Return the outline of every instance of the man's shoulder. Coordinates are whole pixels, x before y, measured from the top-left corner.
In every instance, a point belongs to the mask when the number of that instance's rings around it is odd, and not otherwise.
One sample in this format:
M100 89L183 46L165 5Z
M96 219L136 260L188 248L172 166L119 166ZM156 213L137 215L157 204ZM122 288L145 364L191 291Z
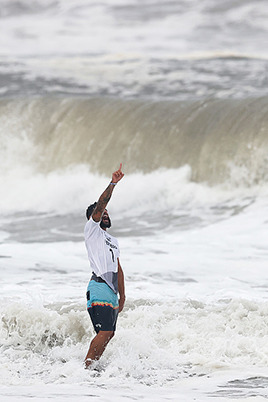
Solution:
M99 229L101 230L100 226L100 222L95 222L90 216L90 218L86 223L84 228L84 232L86 233L90 233L95 231Z

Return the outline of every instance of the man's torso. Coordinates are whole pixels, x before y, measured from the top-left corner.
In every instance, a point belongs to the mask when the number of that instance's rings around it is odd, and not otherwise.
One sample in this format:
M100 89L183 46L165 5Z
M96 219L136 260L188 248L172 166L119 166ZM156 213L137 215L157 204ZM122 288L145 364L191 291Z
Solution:
M96 276L101 277L112 289L116 294L118 290L118 282L117 278L118 274L118 259L120 255L119 245L117 239L102 229L100 227L100 223L94 222L91 217L90 220L86 223L85 228L85 242L91 267Z

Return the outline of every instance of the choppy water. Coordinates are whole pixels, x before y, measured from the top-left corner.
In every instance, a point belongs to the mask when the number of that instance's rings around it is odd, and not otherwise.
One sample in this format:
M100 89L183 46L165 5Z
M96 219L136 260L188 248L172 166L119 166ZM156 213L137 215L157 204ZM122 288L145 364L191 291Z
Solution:
M117 399L205 401L214 400L266 400L268 375L267 191L267 163L268 147L267 52L266 48L268 7L265 1L168 1L109 0L101 1L0 1L0 203L1 335L0 396L6 400L101 400ZM88 204L96 200L109 181L111 173L121 161L126 176L116 188L109 206L113 226L111 232L118 237L121 248L121 262L125 272L127 299L126 306L119 318L117 333L94 371L84 371L82 362L93 332L86 310L85 293L90 273L83 240L84 212Z
M0 76L1 92L4 97L16 96L54 94L104 96L181 99L188 97L196 99L204 97L231 98L267 95L267 21L268 9L265 1L225 1L220 4L214 0L199 1L194 0L178 1L138 1L107 0L100 2L84 0L77 1L67 0L48 1L44 0L10 2L9 0L1 0L0 53Z

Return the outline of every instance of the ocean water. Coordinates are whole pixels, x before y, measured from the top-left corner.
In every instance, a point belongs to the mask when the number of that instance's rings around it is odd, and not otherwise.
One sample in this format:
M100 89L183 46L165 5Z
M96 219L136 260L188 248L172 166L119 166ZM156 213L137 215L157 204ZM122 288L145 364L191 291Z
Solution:
M1 274L0 329L0 398L11 401L133 400L154 401L264 401L268 399L268 282L267 278L268 178L268 127L267 66L268 5L262 0L215 1L104 0L100 2L87 0L0 0L0 270ZM116 335L93 370L83 369L83 360L94 332L86 309L85 291L91 274L83 239L86 207L98 198L121 161L126 175L117 186L108 207L112 222L111 233L118 237L126 283L126 305L119 317Z

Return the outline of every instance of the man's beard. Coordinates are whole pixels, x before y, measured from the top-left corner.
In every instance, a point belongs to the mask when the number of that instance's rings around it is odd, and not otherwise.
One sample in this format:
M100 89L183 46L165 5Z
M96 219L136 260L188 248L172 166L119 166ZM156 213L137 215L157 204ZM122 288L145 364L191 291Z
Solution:
M108 218L108 222L104 222L103 219L101 220L100 227L103 229L110 228L111 226L111 222L110 218Z

